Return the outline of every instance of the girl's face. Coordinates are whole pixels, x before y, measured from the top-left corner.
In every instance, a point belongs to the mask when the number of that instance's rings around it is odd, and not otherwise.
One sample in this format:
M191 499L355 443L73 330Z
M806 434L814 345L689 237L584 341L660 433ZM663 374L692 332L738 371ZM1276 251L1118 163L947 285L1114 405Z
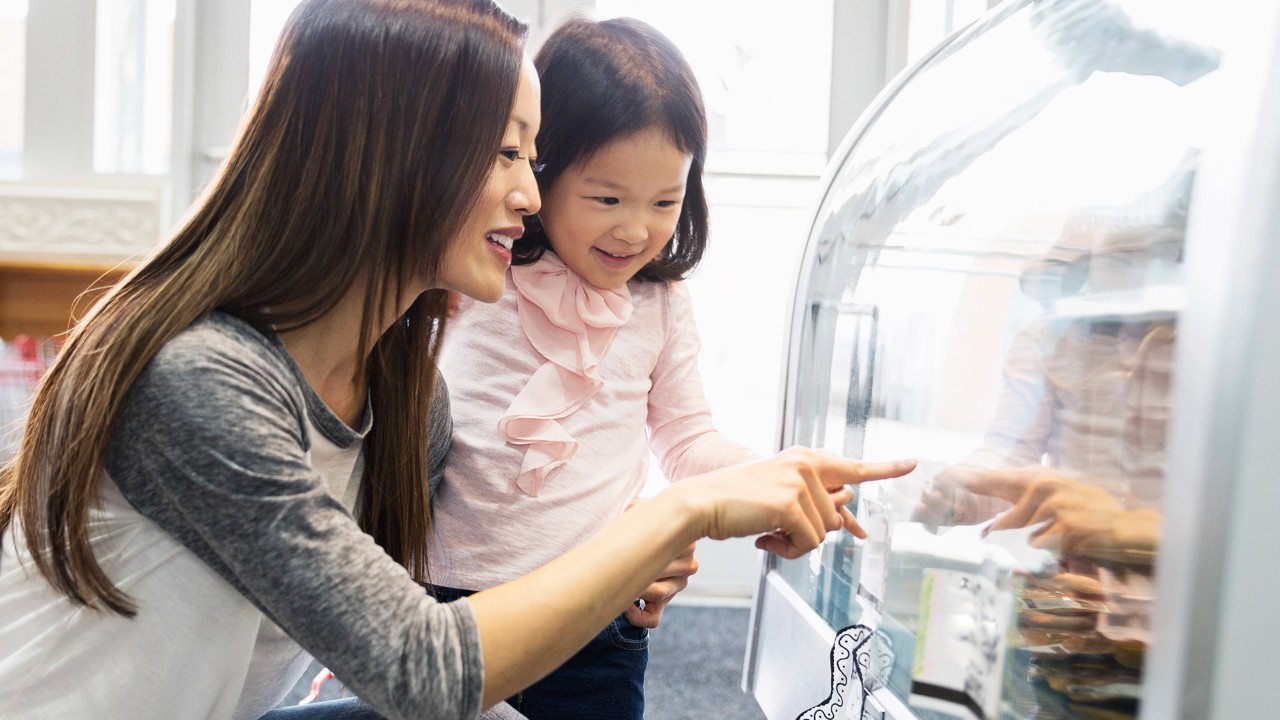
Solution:
M651 128L605 145L585 161L565 170L548 190L539 216L553 250L573 271L590 284L603 289L618 289L662 251L674 234L681 210L692 157L677 149L661 131Z
M450 245L443 262L438 287L460 293L485 302L495 302L501 298L505 284L505 274L512 258L510 250L513 241L523 233L523 216L538 212L541 203L531 165L537 153L534 144L540 121L540 90L537 76L530 58L526 56L521 72L513 107L501 145L496 151L493 168L482 190L471 219L464 226L462 234Z

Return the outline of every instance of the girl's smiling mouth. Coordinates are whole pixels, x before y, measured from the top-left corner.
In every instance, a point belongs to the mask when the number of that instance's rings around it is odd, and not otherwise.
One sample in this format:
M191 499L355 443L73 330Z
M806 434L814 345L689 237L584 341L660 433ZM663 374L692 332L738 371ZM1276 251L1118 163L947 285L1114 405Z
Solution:
M621 269L627 267L637 255L636 253L628 254L616 254L610 253L599 248L592 248L593 253L597 260L607 268L614 269Z

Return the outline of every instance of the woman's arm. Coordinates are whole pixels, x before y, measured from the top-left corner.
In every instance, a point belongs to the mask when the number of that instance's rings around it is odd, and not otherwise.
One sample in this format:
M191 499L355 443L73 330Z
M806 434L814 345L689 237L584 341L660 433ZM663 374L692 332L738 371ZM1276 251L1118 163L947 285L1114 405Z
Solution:
M728 468L685 481L632 508L587 543L522 578L471 596L485 659L484 705L488 706L539 680L570 657L638 595L673 559L697 539L763 535L756 545L791 559L817 547L828 530L857 527L845 505L853 498L846 486L868 480L901 476L915 467L913 462L867 464L796 448L768 459Z
M438 604L360 528L345 508L331 495L322 476L309 464L305 397L283 354L242 323L222 317L199 325L170 342L140 377L117 424L109 472L131 504L182 543L363 698L389 718L472 718L480 707L484 668L474 618L466 604Z

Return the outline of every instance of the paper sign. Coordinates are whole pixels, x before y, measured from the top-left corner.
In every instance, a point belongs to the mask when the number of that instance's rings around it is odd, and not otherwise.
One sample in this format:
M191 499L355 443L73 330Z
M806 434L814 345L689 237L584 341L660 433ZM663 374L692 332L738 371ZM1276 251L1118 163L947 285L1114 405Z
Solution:
M864 542L857 594L859 603L875 617L879 617L883 609L883 602L888 573L888 559L891 535L888 508L870 493L865 493L859 505L860 514L859 521L867 532L867 538Z
M1002 673L1011 616L1012 594L999 589L994 582L979 575L951 570L925 569L920 592L920 620L912 673L911 703L917 706L978 720L998 717Z

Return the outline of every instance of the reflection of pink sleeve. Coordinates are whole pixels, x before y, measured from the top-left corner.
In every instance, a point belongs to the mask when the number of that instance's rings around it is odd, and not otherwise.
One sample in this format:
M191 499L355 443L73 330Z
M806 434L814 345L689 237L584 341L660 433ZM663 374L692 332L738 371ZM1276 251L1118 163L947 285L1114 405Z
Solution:
M1003 468L1039 465L1047 449L1052 428L1052 394L1047 384L1045 369L1045 357L1062 331L1060 325L1047 318L1042 318L1021 329L1014 335L1005 358L1002 384L994 415L984 434L982 445L962 458L957 464L985 468ZM991 518L1011 507L1011 503L999 498L979 495L958 488L953 499L955 523L974 523Z
M648 406L648 422L651 448L668 480L674 481L738 463L755 457L753 452L721 435L714 426L697 365L700 344L688 291L682 282L669 283L664 323L668 331L666 343L652 372Z
M983 446L961 463L985 467L1017 467L1039 464L1047 449L1052 428L1051 408L1053 397L1046 378L1045 359L1062 331L1060 325L1044 317L1015 333L1005 359L1002 385L994 416L984 435Z

